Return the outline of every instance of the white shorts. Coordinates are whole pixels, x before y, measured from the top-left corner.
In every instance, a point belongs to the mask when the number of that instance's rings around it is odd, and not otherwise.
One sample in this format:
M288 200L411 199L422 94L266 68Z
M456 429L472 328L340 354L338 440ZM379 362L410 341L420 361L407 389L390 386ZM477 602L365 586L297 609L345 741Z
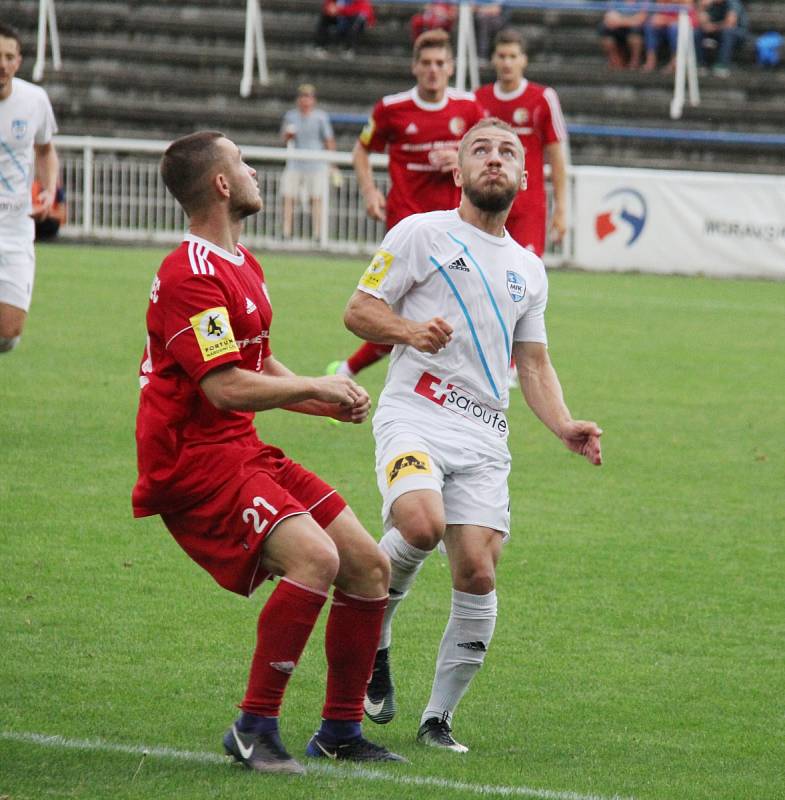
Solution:
M509 538L510 516L508 484L510 457L507 451L497 457L477 452L470 437L456 437L446 431L408 421L396 420L375 425L377 483L383 499L382 518L386 529L391 528L390 510L394 501L407 492L420 489L431 489L441 494L444 506L446 523L450 525L467 524L486 527L502 532L505 541Z
M0 303L8 304L27 312L30 306L35 272L35 256L33 242L3 242L0 246Z
M325 168L314 171L304 171L292 168L284 168L281 179L281 190L283 195L288 198L297 198L302 192L309 197L321 197L323 190L326 173Z

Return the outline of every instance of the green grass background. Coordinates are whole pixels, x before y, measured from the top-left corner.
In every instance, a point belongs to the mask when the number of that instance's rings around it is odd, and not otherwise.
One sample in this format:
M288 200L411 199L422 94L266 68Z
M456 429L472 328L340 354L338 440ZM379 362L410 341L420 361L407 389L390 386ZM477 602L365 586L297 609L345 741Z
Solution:
M420 711L428 695L436 650L449 606L449 575L443 558L433 555L397 618L393 656L401 713L387 728L365 727L375 738L411 759L411 766L378 768L386 774L450 779L467 783L658 800L762 800L785 797L785 500L785 283L554 272L548 318L551 352L573 414L602 424L605 465L598 470L565 451L515 397L511 411L513 535L499 566L500 615L490 656L455 718L456 736L472 748L466 757L423 749L413 743ZM286 798L384 798L477 797L479 792L369 780L338 769L293 780L150 756L140 768L138 755L44 747L2 737L25 732L220 753L220 739L242 695L259 610L270 586L248 601L222 591L179 550L157 518L133 521L128 497L136 475L133 431L148 290L163 250L55 245L38 247L38 275L33 307L20 348L0 359L0 798L253 798L275 792ZM339 317L364 265L362 261L270 254L263 258L276 313L272 342L275 355L301 374L319 374L327 362L355 347ZM276 411L258 415L259 433L339 487L371 532L379 533L370 426L334 428L322 420ZM290 685L282 716L282 733L292 753L299 754L319 720L325 671L320 624ZM361 376L373 395L378 395L386 369L379 364Z

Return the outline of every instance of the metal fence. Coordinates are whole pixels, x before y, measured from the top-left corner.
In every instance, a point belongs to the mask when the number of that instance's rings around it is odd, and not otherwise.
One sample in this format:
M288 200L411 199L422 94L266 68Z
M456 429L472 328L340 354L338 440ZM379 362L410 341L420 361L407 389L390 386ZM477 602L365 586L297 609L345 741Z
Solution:
M67 210L67 220L61 231L62 237L171 244L180 241L187 226L185 215L165 188L158 172L159 159L169 142L105 138L60 136L55 139L60 159ZM318 236L313 235L310 198L303 196L296 199L291 236L284 237L281 178L286 161L293 153L285 148L242 146L244 159L256 169L265 211L246 220L242 241L252 247L287 250L313 250L349 254L368 254L374 251L385 234L384 224L368 218L351 164L350 153L297 151L297 159L327 162L330 168L324 171ZM389 187L386 156L374 154L371 159L377 185L385 194ZM560 253L552 251L547 254L549 264L555 265L561 261Z

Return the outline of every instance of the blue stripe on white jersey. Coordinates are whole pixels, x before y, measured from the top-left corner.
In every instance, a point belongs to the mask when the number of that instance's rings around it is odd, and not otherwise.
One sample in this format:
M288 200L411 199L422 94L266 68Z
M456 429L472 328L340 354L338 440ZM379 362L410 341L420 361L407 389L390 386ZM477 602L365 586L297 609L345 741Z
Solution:
M448 236L463 248L464 252L478 270L484 285L487 294L501 328L504 339L507 359L509 363L511 356L511 351L509 335L501 314L483 270L469 250L467 245L448 231Z
M497 400L501 398L492 376L481 344L478 337L473 321L457 287L444 269L433 256L429 256L429 260L434 264L438 271L445 280L456 298L467 322L473 340L477 349L479 357L492 391Z

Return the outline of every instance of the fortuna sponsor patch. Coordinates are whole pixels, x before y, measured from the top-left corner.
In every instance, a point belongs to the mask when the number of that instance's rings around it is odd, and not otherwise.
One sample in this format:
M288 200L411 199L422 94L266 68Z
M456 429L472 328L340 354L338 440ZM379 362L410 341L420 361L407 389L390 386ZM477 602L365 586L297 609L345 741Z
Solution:
M205 362L225 354L239 351L230 323L226 307L214 307L201 312L191 317L190 321Z
M390 486L398 479L409 475L418 474L428 475L432 474L429 458L426 453L417 451L411 451L397 456L388 463L385 469L388 487Z
M375 121L372 117L368 119L359 136L361 143L367 147L372 139L375 129Z
M382 283L393 261L394 257L391 253L380 249L375 255L360 280L360 285L369 289L376 290Z

